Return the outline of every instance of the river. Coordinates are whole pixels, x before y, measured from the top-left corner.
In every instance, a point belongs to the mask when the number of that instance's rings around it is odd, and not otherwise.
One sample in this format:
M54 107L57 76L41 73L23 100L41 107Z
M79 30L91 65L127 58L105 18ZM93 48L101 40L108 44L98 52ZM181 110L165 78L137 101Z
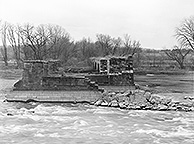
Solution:
M93 144L183 144L194 144L194 112L179 112L173 111L163 112L159 111L131 110L124 110L113 108L91 106L86 104L50 104L30 103L26 104L22 103L13 103L3 102L5 93L9 91L10 88L15 81L13 80L9 80L1 79L0 87L1 91L0 102L0 144L9 144L13 143L24 144Z

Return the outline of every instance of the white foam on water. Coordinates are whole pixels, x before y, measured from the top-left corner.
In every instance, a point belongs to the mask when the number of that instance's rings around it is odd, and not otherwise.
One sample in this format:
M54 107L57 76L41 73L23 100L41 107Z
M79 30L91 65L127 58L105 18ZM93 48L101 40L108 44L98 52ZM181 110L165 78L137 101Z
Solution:
M152 127L152 125L148 124L144 124L144 126L148 127Z
M0 126L0 133L6 133L4 134L14 133L18 131L17 128L18 130L18 126L16 129L15 125L12 125L8 126ZM13 130L12 131L12 129L13 129Z
M72 124L75 124L73 125L77 127L84 126L88 126L89 125L86 121L82 120L77 120Z
M22 108L18 109L11 107L7 107L9 108L5 108L0 111L0 118L2 116L3 117L7 116L11 117L9 116L15 117L19 117L25 115L32 114L34 111L26 109L27 108Z
M65 115L61 116L62 115L56 115L52 114L52 113L48 115L47 113L46 116L44 111L43 113L45 114L36 113L36 110L33 114L32 111L32 109L28 110L23 108L24 109L19 110L12 116L8 116L5 114L1 117L4 118L11 118L15 119L16 118L22 121L26 121L26 120L30 119L37 123L42 122L46 123L53 122L58 122L56 123L65 122L72 122L78 119L80 119L80 117L75 115L75 116L70 115L70 116Z
M48 107L41 105L39 105L32 110L34 110L36 114L45 115L50 115L55 109L55 107L53 106Z
M132 111L128 112L128 116L133 117L139 117L143 116L142 113L138 113L137 111L135 112L130 112Z
M18 118L24 118L24 119L28 118L33 120L37 122L42 122L46 123L53 122L59 123L63 122L68 123L72 122L80 118L81 117L75 116L55 116L49 115L51 116L45 115L47 116L43 115L39 115L33 114L35 115L25 115L21 117L21 116Z
M143 116L148 115L151 114L149 115L162 114L168 114L166 111L166 113L162 111L158 111L144 110L130 110L130 112L129 110L127 114L131 116L140 116L143 117L141 116L145 117Z
M64 126L66 127L62 127L61 129L66 130L73 129L77 129L77 127L73 126Z
M186 115L180 115L182 116L171 118L173 119L167 120L165 121L169 122L167 121L172 122L173 122L174 125L184 125L182 126L189 128L187 129L192 129L194 133L194 125L193 127L194 121L194 116L193 115L189 115L185 116Z
M58 106L53 105L55 106L45 106L41 104L42 105L39 105L32 110L34 110L36 114L45 115L64 115L69 114L82 113L86 111L79 110L75 110L71 108L68 107Z
M65 122L69 122L74 121L78 119L80 119L80 117L78 116L48 116L47 119L51 121L56 120L54 121Z
M138 130L137 130L134 132L131 133L140 133L153 134L158 135L163 137L167 137L165 136L169 133L167 132L155 129L148 130L140 129Z
M183 117L176 117L175 119L174 117L172 121L180 121L180 122L189 126L189 125L193 125L194 123L194 117L187 118Z
M48 135L50 136L48 137L52 137L57 138L62 137L57 133L53 133Z
M113 124L109 124L104 127L110 128L114 126Z
M183 128L180 124L179 126L174 128L174 130L175 132L170 133L172 137L173 136L181 136L190 137L194 137L194 130L190 130Z
M33 112L33 110L29 110L25 108L21 108L14 113L17 115L33 115L34 110Z
M68 125L64 127L62 127L62 129L67 130L78 130L80 128L86 127L90 126L88 122L84 120L77 119L77 121L76 119L73 123L72 122L70 126Z
M153 134L163 137L178 137L182 136L183 137L187 137L191 138L194 137L194 131L189 130L185 129L181 126L176 127L173 131L164 131L156 129L151 129L147 130L141 129L137 130L134 132L131 133L142 133L149 134Z
M40 133L37 133L33 136L36 137L44 137L46 136Z
M105 108L99 107L94 110L93 111L94 114L115 114L124 115L124 113L114 108L110 108L106 107Z
M37 130L37 129L28 125L29 124L23 125L15 125L11 124L13 125L0 126L0 132L5 134L18 133L22 132L23 131L30 131Z
M57 115L62 115L76 113L81 113L79 112L84 113L85 113L85 111L79 110L74 110L70 108L63 107L59 106L55 107L55 109L52 113L52 114Z
M96 114L108 114L115 113L111 111L103 108L98 108L96 109L95 109L93 113Z
M45 117L43 117L36 115L28 115L28 119L29 118L35 121L41 121L48 122L47 118L46 120Z

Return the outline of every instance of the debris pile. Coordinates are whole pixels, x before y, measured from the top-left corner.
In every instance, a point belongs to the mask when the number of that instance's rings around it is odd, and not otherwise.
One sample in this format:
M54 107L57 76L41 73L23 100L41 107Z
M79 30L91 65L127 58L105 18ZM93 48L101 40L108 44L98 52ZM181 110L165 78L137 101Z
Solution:
M101 98L100 98L92 104L99 106L114 107L118 108L132 110L149 110L168 111L194 111L194 101L190 100L185 100L178 102L171 99L166 98L159 96L160 95L150 93L150 92L138 89L132 91L118 92L105 92L103 93Z

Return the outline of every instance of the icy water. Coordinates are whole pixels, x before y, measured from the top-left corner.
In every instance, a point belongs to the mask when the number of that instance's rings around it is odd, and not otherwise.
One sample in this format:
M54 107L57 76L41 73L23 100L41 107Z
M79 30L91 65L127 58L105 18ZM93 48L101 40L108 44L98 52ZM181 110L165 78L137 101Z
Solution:
M126 110L122 110L114 108L98 107L80 104L47 104L31 103L27 104L21 103L11 103L3 102L5 90L9 90L10 85L15 81L11 80L3 80L3 83L1 80L0 113L0 144L9 144L13 143L24 144L93 144L168 144L194 144L194 112L170 112L148 111Z

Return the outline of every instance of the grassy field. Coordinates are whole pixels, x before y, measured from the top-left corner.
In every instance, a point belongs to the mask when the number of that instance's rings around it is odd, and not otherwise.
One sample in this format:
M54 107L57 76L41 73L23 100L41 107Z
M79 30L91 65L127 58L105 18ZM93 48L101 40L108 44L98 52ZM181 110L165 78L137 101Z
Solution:
M155 74L139 75L135 75L135 82L139 84L140 85L146 86L159 92L163 92L184 93L193 93L194 91L194 72L193 72L189 71L191 72L186 72L183 74L178 74L180 75L174 74L176 75L169 74L171 75L165 74Z
M139 75L135 75L135 82L140 85L141 85L150 90L154 93L158 94L158 95L166 97L171 98L176 101L183 100L185 96L186 97L194 96L194 72L192 71L188 72L183 73L185 74L174 74L176 75L170 74L171 75L165 74L155 74Z

